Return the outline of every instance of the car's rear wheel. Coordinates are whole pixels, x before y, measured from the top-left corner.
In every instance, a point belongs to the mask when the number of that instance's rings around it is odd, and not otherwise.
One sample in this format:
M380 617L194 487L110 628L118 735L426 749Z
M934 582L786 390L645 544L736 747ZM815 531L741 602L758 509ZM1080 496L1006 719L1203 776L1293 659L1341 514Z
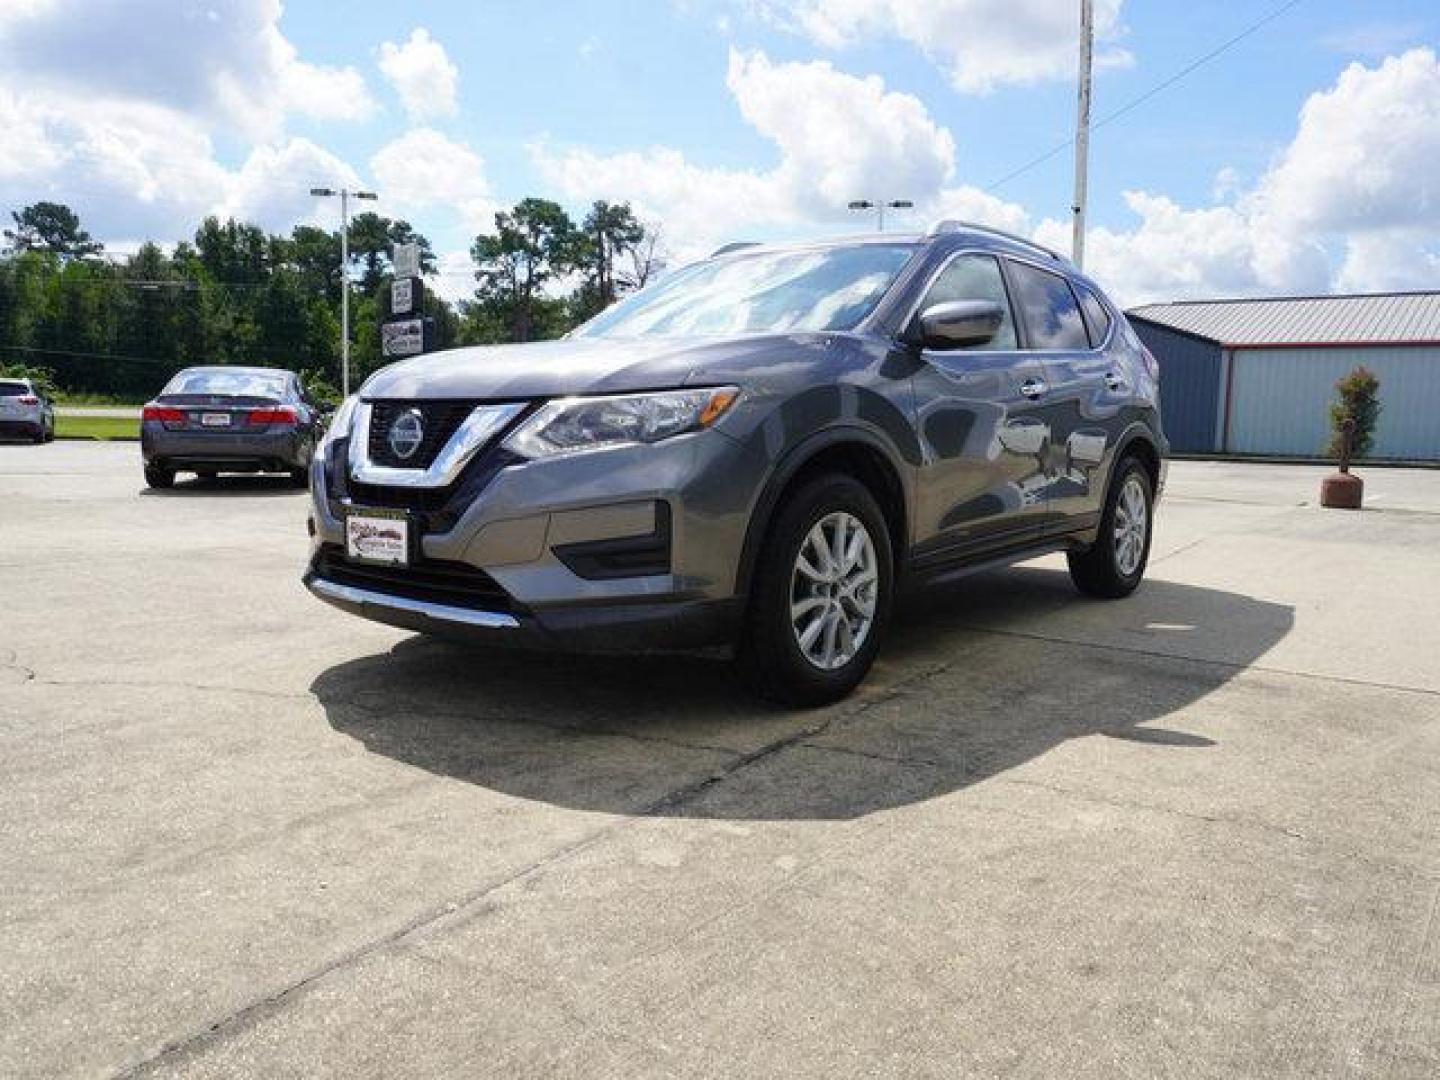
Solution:
M308 468L302 466L290 469L288 475L293 486L300 488L308 488Z
M1148 563L1153 523L1153 486L1144 464L1132 455L1120 461L1108 494L1096 541L1088 550L1069 553L1068 560L1073 582L1080 591L1099 598L1117 599L1127 596L1139 586Z
M738 660L749 686L765 698L791 705L822 705L842 698L861 682L877 654L893 598L893 554L884 514L868 489L852 477L836 473L813 478L792 494L779 510L760 552Z
M150 487L157 489L167 489L173 486L175 475L173 471L160 466L146 464L144 468L145 483Z

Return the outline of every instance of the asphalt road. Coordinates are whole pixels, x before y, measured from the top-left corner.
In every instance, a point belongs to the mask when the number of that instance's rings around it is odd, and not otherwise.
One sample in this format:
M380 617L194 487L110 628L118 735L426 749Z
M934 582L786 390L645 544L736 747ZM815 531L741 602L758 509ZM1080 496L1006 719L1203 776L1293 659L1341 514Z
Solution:
M794 714L755 707L721 665L696 659L583 659L465 651L347 618L302 591L304 496L275 481L246 479L144 492L134 444L0 448L0 1075L376 1076L1436 1077L1440 1058L1440 472L1366 470L1374 511L1328 513L1313 506L1322 469L1177 463L1160 519L1151 581L1129 602L1082 601L1052 557L910 604L864 693L830 710Z

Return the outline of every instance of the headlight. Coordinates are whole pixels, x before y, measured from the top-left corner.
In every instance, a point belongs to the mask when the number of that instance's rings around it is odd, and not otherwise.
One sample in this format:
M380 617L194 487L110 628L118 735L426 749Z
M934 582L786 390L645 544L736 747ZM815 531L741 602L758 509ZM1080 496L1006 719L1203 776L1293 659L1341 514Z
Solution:
M359 394L352 394L343 401L331 418L317 449L317 453L322 456L332 443L347 436L359 398Z
M506 447L519 455L533 459L606 447L654 442L711 426L733 403L740 393L734 386L706 389L662 392L609 397L566 398L548 402L504 441Z

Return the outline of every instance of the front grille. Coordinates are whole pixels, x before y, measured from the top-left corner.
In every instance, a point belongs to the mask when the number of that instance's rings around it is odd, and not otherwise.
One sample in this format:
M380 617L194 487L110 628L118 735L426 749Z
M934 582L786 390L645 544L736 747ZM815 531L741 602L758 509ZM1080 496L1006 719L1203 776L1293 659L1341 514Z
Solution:
M377 465L399 468L424 469L431 465L441 450L475 407L475 402L455 401L376 401L371 404L371 418L368 436L369 459ZM390 447L388 437L391 425L399 416L413 409L421 414L424 432L418 451L407 459L400 458Z
M468 564L436 560L422 560L408 567L391 567L356 563L345 560L342 549L333 545L325 545L318 551L311 568L318 577L338 584L420 601L490 612L515 614L519 607L506 591L487 573Z

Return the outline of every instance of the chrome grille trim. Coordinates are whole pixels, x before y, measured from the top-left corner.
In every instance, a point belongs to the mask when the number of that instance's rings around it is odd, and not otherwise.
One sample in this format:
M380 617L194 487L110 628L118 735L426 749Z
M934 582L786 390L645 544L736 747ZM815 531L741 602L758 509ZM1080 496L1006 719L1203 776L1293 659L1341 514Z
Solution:
M431 465L424 469L407 469L374 464L369 455L369 436L372 413L371 403L360 401L354 410L349 435L349 470L351 478L360 483L381 486L411 488L441 488L453 483L470 460L518 415L525 409L525 403L510 403L476 406L436 456Z

